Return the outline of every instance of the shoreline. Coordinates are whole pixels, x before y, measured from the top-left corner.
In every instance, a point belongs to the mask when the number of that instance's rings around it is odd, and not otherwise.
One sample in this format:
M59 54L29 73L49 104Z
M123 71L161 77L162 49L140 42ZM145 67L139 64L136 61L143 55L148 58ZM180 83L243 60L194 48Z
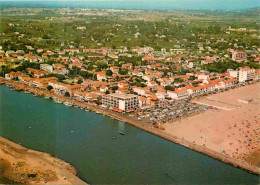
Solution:
M137 121L136 118L130 117L129 115L125 115L108 110L102 109L101 107L85 102L80 102L71 98L61 95L53 94L46 90L40 89L33 87L27 86L23 89L27 92L29 92L37 96L44 96L50 97L55 100L59 100L63 103L67 102L74 106L81 108L87 109L89 110L109 117L132 125L147 132L158 136L162 138L180 145L208 156L221 161L225 163L233 165L234 167L238 167L244 170L246 170L252 173L260 175L260 171L258 167L250 165L249 163L237 160L227 155L210 149L205 146L201 146L194 143L188 141L183 138L179 138L179 137L168 134L162 130L154 128L149 124L145 123L141 121ZM20 83L16 81L7 80L0 77L0 84L2 83L8 86L15 88L19 88L26 85Z
M58 158L54 157L50 154L29 149L22 146L0 136L0 156L1 164L4 164L2 171L2 177L14 182L14 183L31 184L87 184L76 176L78 171L70 164Z

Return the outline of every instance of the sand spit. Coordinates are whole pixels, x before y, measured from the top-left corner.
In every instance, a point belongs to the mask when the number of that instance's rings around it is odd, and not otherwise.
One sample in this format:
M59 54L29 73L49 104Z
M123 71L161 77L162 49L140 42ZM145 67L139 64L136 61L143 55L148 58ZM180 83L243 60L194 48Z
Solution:
M24 85L16 81L8 80L0 77L0 83L16 88L20 88L22 85L25 92L29 92L37 96L44 96L51 97L52 99L61 101L63 103L67 102L71 105L76 106L80 108L87 109L95 112L132 125L145 131L153 134L175 143L179 144L190 149L194 150L226 163L231 164L236 167L240 167L240 168L256 174L260 174L259 167L252 162L257 161L256 158L259 155L256 153L249 155L244 154L244 159L239 159L235 157L231 156L230 157L229 153L224 152L229 150L218 150L215 148L210 148L210 144L200 143L193 138L198 135L198 130L194 129L193 122L206 120L204 119L207 114L207 122L199 123L202 127L206 125L213 120L216 126L220 123L215 119L220 116L218 112L228 111L225 116L229 116L230 111L240 109L241 103L237 106L235 106L230 103L226 103L225 109L209 110L201 114L194 115L187 118L183 118L164 124L166 130L162 130L156 129L152 124L148 124L145 120L140 121L132 114L123 114L108 110L103 109L99 106L86 102L80 102L68 97L61 95L53 94L46 90ZM250 94L252 90L257 91L254 95L258 98L259 87L260 83L257 82L251 85L241 87L206 97L207 98L215 96L221 96L225 97L228 96L232 97L235 92L243 89L244 94ZM220 135L221 139L227 137L218 131L215 135ZM208 102L198 102L201 100L196 100L197 103L208 104ZM251 159L251 162L244 160L245 157L248 157L248 160ZM176 128L176 125L181 125L181 128ZM221 105L218 104L217 106L211 105L216 108ZM243 96L238 99L243 101ZM201 133L199 133L199 139L201 139ZM254 105L258 105L257 102L254 102ZM240 96L240 92L236 94ZM257 109L259 113L259 106ZM233 125L239 123L235 122ZM233 134L229 136L232 138ZM227 96L226 93L230 93ZM206 98L202 98L203 101ZM216 102L221 103L222 101ZM220 113L222 118L223 115ZM235 114L233 117L238 115ZM207 130L204 131L206 134ZM252 88L250 91L250 87ZM258 132L257 130L254 131ZM237 102L239 101L235 100Z
M77 172L75 168L69 164L57 158L52 157L50 154L34 151L12 142L0 136L0 165L2 166L1 171L2 176L18 183L29 184L87 184L76 176Z

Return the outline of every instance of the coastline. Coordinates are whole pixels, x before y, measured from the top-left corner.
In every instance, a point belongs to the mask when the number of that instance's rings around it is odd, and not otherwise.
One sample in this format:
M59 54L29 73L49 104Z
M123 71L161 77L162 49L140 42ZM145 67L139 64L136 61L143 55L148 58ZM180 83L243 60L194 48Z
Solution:
M26 86L25 91L32 93L37 96L44 96L51 97L56 100L59 99L62 103L67 102L75 106L93 111L97 113L100 113L113 119L115 119L132 125L145 131L170 141L176 143L193 150L204 154L209 156L213 158L240 168L256 174L260 174L259 168L251 165L249 163L236 160L225 154L217 152L208 148L205 146L201 146L194 143L188 141L182 138L165 133L167 132L152 127L151 124L145 124L141 121L137 121L137 119L128 115L125 115L108 110L101 109L99 106L95 106L92 104L84 102L79 102L73 99L59 95L53 94L48 91L41 89L37 89L34 87ZM19 88L24 85L18 82L4 79L0 78L0 84L2 79L3 84L17 88Z
M76 169L72 165L52 156L49 154L28 149L20 145L6 139L0 136L0 158L2 166L2 176L7 179L8 179L17 183L28 184L87 184L78 178Z

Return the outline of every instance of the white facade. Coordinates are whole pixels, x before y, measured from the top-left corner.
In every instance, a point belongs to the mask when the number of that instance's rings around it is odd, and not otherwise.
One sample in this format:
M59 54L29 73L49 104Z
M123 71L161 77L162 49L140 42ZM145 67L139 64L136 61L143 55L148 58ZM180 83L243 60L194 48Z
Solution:
M139 104L138 96L131 94L122 94L114 93L116 94L111 94L102 96L102 106L105 107L109 107L109 108L121 111L125 111L134 110L137 108L138 108Z
M248 80L253 80L254 78L255 73L255 69L250 69L249 67L246 67L242 68L238 69L240 70L233 71L235 70L229 71L231 77L235 77L237 80L237 81L241 82L250 81Z
M189 97L189 95L186 89L185 90L183 89L178 89L174 91L168 91L167 93L170 98L176 100L188 99Z
M51 72L52 74L53 70L53 66L48 64L40 64L40 69L47 72Z

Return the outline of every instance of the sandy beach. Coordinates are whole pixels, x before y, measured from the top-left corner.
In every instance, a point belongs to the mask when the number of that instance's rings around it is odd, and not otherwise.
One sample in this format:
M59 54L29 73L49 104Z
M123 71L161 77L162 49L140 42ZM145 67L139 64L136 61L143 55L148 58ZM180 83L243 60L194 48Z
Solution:
M257 167L260 167L260 154L259 156L260 142L259 134L260 130L259 123L260 114L259 116L260 108L260 84L256 83L248 86L241 87L217 94L207 96L194 102L204 104L220 108L217 110L209 110L201 114L174 122L169 122L165 125L167 133L184 139L197 145L206 147L219 153L223 153L237 160L245 161Z
M0 137L0 155L1 175L6 178L18 183L29 184L87 184L76 176L77 172L75 168L69 164L65 162L46 153L39 152L25 148L2 137Z
M254 127L258 124L259 117L256 112L259 112L259 104L257 104L259 95L259 82L252 85L229 90L229 91L207 96L198 100L193 100L197 103L207 104L216 107L220 107L217 109L209 110L200 114L196 114L186 118L183 118L164 124L165 130L156 129L152 124L146 122L145 120L139 121L134 113L128 114L123 114L109 110L103 109L99 106L86 102L80 102L68 97L61 95L54 94L46 90L24 85L16 81L7 80L0 77L0 83L17 88L23 86L23 90L31 93L37 96L45 96L60 100L62 103L66 102L74 106L96 112L112 118L132 125L141 129L170 141L199 152L221 161L260 175L260 171L258 166L259 160L259 153L257 152L259 148L259 137L256 139L254 135L259 134L259 130ZM249 153L240 153L243 155L233 154L240 145L235 142L234 135L237 128L239 129L238 120L244 120L244 124L241 122L243 129L248 128L244 132L249 131L252 142L258 142L258 145L253 145L257 147L252 148ZM236 98L243 99L242 94L244 95L244 98L253 97L254 101L249 104L239 102ZM233 102L223 103L224 99L218 102L214 98L230 98L234 97ZM245 142L242 146L249 149L251 145L247 147ZM256 122L250 122L250 126L248 126L248 122L253 120ZM226 138L233 139L230 141ZM241 152L242 148L238 151Z

